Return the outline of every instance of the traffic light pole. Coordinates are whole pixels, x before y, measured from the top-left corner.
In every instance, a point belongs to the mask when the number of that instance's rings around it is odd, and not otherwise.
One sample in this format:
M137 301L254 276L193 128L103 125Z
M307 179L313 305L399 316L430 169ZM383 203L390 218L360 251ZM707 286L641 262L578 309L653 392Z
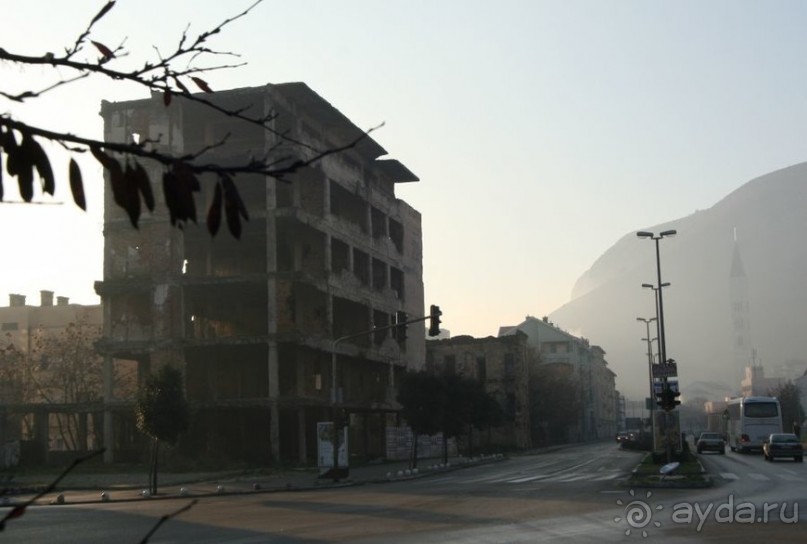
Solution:
M441 311L438 306L432 305L430 315L411 319L391 325L376 327L370 330L343 336L333 339L331 354L331 393L330 397L331 405L333 464L331 470L331 476L336 483L349 474L349 466L345 467L344 472L340 471L338 466L339 446L339 439L342 429L337 426L338 420L337 416L338 406L342 401L337 393L337 355L336 348L339 343L347 340L367 336L380 332L395 329L431 319L430 336L433 330L439 327Z

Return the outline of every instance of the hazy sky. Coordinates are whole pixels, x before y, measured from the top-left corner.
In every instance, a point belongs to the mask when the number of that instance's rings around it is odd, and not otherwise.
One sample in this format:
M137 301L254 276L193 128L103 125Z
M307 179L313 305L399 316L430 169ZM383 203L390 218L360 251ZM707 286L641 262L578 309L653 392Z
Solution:
M527 314L542 317L568 301L574 281L622 235L707 208L750 179L807 158L807 80L803 64L807 48L807 3L802 1L644 1L298 0L264 1L246 18L236 22L210 43L220 49L239 53L246 66L206 77L216 90L302 80L363 129L386 123L373 137L422 180L398 186L397 193L423 215L425 303L441 305L444 325L454 334L495 335L499 326L519 323ZM63 206L0 205L1 246L0 298L11 292L29 295L29 303L38 304L38 290L47 288L81 303L99 303L92 282L102 279L101 169L89 163L84 175L91 189L89 214L74 208L66 192L56 195ZM92 36L111 47L126 39L129 63L154 57L153 45L167 53L189 22L192 36L247 7L251 1L121 0ZM60 51L71 44L104 2L85 0L2 1L0 48L32 54ZM144 89L95 80L80 82L16 112L34 123L53 123L64 130L94 136L101 135L100 101L144 98ZM50 77L49 70L0 66L0 89ZM66 189L66 161L54 165L61 188ZM16 107L0 98L0 113ZM7 199L17 199L6 178Z

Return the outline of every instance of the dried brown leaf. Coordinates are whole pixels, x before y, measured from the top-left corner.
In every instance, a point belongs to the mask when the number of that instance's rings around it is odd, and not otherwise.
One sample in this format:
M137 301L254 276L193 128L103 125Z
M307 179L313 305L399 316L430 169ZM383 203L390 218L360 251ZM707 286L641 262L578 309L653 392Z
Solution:
M168 210L171 224L174 226L179 219L176 215L177 203L179 199L177 195L177 187L178 185L176 177L172 171L169 170L164 172L162 180L163 190L166 206Z
M238 191L232 178L226 175L221 177L221 179L223 186L225 198L233 203L240 216L249 221L249 216L245 205Z
M200 184L195 174L188 164L181 162L174 162L173 169L178 185L178 201L177 218L184 220L190 220L196 223L196 208L193 193L200 191Z
M6 132L2 133L2 145L8 155L7 158L6 168L9 175L17 177L19 164L16 152L19 147L13 132L11 130Z
M198 87L203 91L207 93L213 93L213 91L209 86L206 81L200 78L193 76L191 76L191 78Z
M241 224L241 218L249 221L248 213L231 177L223 175L220 179L223 190L225 215L230 233L237 239L239 239L242 231Z
M106 60L114 58L114 52L102 43L95 41L91 40L91 43L96 47Z
M123 184L122 188L124 201L123 207L127 211L132 225L137 229L141 210L141 205L140 196L138 188L138 178L140 174L136 165L134 166L128 161L123 176Z
M215 186L213 200L208 211L207 218L207 228L212 237L218 233L221 223L222 203L222 186L218 182Z
M13 169L18 179L18 184L21 198L26 202L31 202L34 196L33 181L33 171L36 158L36 152L34 148L31 144L32 140L28 134L24 135L21 144L14 149L13 154L9 154L9 168L12 169L12 158L14 163ZM10 175L14 175L13 171L9 170Z
M129 165L125 173L118 161L108 155L96 147L92 147L91 152L95 158L99 161L110 174L110 184L114 202L126 211L133 226L137 229L140 213L140 202L137 187L134 183L130 183L128 179Z
M55 191L55 179L50 162L49 158L40 144L31 137L25 140L31 148L31 152L36 169L41 179L43 192L48 194L53 195Z
M79 167L75 160L71 157L69 165L69 179L71 191L75 204L85 211L86 211L86 200L83 185L82 175Z
M134 162L134 168L135 172L132 174L136 185L136 187L142 197L147 208L151 212L153 212L155 207L155 200L149 176L146 171L140 163Z

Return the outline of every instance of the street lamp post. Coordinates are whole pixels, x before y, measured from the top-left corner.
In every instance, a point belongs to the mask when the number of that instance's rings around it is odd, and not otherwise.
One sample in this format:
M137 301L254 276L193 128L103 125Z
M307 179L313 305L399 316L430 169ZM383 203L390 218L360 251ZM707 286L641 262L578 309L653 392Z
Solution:
M636 320L645 323L647 332L647 343L649 386L650 403L649 404L649 414L651 422L652 441L655 442L655 422L654 413L655 395L652 368L653 361L652 342L650 338L650 322L657 321L656 317L648 319L637 316Z
M662 283L659 242L663 237L670 237L676 235L678 231L670 229L656 234L652 232L644 231L637 232L637 237L642 238L649 238L655 242L656 261L657 273L657 282L655 290L656 294L658 327L660 364L667 364L666 347L666 339L664 322L663 303L663 288L666 284ZM671 462L672 453L668 435L669 427L669 415L667 406L664 416L664 434L666 443L667 463ZM669 390L668 380L665 376L662 380L662 391L665 399Z
M659 327L659 350L661 357L661 363L667 363L666 352L666 342L664 322L662 287L665 285L662 283L660 259L659 242L662 238L673 236L678 232L675 230L667 230L656 235L652 232L642 231L637 232L637 237L644 238L648 238L655 241L657 272L657 296L658 310L657 314Z

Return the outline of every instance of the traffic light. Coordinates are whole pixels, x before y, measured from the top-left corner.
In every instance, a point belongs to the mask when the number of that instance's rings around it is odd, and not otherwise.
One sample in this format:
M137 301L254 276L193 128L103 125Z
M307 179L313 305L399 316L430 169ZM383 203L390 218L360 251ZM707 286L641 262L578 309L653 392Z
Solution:
M674 410L676 406L680 405L682 403L678 399L680 392L670 387L670 384L665 384L660 392L656 396L658 406L666 411Z
M395 339L400 343L404 343L407 338L407 314L402 311L397 311L396 316Z
M440 323L441 325L440 317L442 314L438 305L431 305L430 310L430 326L428 332L428 336L438 336L440 333Z
M675 390L669 389L669 411L674 409L682 403L678 398L680 396L680 392Z
M656 399L656 404L657 404L659 408L667 410L666 409L666 405L665 401L666 397L665 393L665 389L661 389L660 391L657 391L655 395Z

